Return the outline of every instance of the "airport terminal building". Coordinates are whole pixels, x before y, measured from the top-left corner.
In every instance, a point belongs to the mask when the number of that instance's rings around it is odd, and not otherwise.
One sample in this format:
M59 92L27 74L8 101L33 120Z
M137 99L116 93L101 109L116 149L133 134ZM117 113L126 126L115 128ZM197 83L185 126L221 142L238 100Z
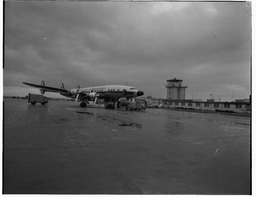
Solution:
M251 109L251 104L250 102L246 100L242 101L228 102L215 102L214 100L210 99L206 101L182 100L164 100L162 106L165 108L181 109L188 110L193 110L219 112L239 113L250 113Z
M175 78L171 79L167 79L167 85L164 86L167 88L166 95L166 99L157 99L148 97L145 99L148 105L146 106L151 107L158 107L171 109L195 111L214 112L240 113L244 113L249 114L251 113L251 98L247 99L236 99L235 101L229 102L220 102L222 101L217 102L213 99L208 99L205 101L197 99L186 99L185 95L187 86L183 86L182 83L183 80Z

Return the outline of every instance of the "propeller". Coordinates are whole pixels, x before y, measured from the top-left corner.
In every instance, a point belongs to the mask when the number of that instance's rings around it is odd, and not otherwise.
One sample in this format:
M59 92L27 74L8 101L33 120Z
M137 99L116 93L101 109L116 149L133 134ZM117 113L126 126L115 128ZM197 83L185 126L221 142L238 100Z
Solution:
M77 94L76 97L75 102L78 102L78 97L79 99L80 94Z
M44 94L45 93L45 89L41 88L40 90L41 94ZM45 86L45 82L43 80L41 83L41 86Z
M81 93L82 92L78 89L76 92L77 95L76 96L75 102L78 102L79 97Z
M98 97L95 97L94 101L94 105L95 105L98 99Z

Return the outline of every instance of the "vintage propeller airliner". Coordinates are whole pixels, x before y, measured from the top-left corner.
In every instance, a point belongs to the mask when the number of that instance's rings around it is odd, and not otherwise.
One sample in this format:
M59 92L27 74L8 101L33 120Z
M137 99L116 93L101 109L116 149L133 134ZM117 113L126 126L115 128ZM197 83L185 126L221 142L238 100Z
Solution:
M50 87L45 85L44 81L42 81L41 85L33 84L25 82L23 82L23 84L40 89L41 94L43 94L46 92L51 92L58 93L62 95L70 98L74 98L76 102L81 101L80 106L81 107L86 107L89 102L87 101L94 101L94 103L96 103L98 98L99 99L104 99L105 105L106 107L110 103L114 103L114 107L116 102L121 98L131 99L132 98L144 95L144 93L134 87L121 85L110 85L100 86L90 87L80 88L80 86L76 87L78 88L73 88L69 90L65 89L63 82L61 88Z

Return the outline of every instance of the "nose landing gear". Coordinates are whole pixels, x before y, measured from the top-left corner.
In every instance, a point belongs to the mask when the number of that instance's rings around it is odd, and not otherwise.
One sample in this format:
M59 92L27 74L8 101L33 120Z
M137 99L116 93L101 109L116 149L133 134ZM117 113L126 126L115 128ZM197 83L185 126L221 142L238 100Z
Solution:
M116 105L116 102L106 101L104 103L106 109L115 109Z
M80 107L85 108L87 107L87 103L85 102L81 102L80 105Z

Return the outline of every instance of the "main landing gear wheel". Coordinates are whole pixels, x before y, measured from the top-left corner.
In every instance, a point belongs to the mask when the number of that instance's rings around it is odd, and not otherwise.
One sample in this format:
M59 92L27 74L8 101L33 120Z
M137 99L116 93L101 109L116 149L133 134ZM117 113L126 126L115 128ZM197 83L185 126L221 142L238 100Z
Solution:
M87 103L83 102L81 104L80 102L80 107L85 108L87 107Z
M109 101L105 102L105 108L108 109L115 109L115 102L114 102Z

